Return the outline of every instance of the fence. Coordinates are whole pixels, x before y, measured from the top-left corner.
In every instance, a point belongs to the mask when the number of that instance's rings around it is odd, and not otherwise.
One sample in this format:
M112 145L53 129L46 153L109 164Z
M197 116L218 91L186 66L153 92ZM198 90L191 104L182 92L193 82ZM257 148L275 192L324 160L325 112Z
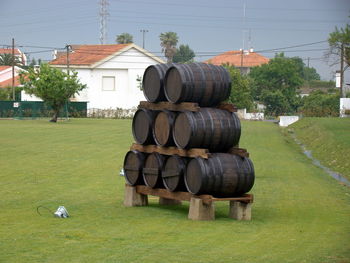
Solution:
M0 118L29 118L50 117L53 115L53 111L51 107L47 106L44 102L36 101L0 101ZM60 117L87 117L87 102L68 102L63 107L60 112Z

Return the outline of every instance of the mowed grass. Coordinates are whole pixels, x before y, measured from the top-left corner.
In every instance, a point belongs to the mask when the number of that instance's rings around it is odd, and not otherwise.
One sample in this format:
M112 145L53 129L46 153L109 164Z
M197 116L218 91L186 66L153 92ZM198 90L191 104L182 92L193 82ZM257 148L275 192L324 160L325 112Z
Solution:
M123 207L124 179L118 175L124 156L132 141L130 120L110 120L74 119L68 122L50 123L46 120L30 121L0 120L0 262L250 262L350 262L350 192L348 188L339 184L301 154L299 149L288 137L284 137L276 124L258 122L243 122L241 146L248 149L256 168L256 181L252 193L256 196L252 211L253 221L237 221L227 218L228 206L227 202L216 202L216 221L192 221L187 219L188 203L172 208L158 205L156 198L151 198L149 207ZM72 216L68 219L56 219L45 209L40 209L41 217L36 210L40 205L56 210L59 205L64 205Z
M314 157L321 161L322 164L345 176L350 180L350 118L304 118L291 126L299 140L306 145L307 149L312 151Z

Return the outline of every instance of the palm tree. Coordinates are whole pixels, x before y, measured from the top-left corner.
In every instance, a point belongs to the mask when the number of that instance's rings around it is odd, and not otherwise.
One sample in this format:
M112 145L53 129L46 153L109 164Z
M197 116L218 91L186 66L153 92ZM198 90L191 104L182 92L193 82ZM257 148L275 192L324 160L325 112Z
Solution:
M162 51L167 59L167 63L171 63L176 52L176 46L178 42L178 38L177 33L173 32L166 32L160 34L160 39L161 43Z
M116 40L116 41L118 44L122 44L133 43L133 36L131 34L127 33L123 33L119 35L117 35Z
M2 53L4 54L0 54L0 65L5 66L11 66L13 61L13 57L11 53ZM18 66L22 65L22 64L18 57L15 56L14 59L14 65Z

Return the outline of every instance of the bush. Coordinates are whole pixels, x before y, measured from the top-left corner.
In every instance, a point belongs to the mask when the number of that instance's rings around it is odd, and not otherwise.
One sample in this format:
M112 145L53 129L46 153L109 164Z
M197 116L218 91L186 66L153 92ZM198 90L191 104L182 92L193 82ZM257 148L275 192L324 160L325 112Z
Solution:
M315 91L310 94L302 99L302 106L300 107L300 111L304 116L309 117L334 117L339 116L339 111L340 105L339 98L339 94L328 94L322 91Z

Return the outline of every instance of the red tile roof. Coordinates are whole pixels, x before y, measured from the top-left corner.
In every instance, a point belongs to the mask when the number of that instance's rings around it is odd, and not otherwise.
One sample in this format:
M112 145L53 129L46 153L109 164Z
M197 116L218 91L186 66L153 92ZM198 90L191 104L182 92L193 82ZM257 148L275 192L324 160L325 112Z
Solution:
M257 53L253 52L245 53L244 51L242 56L242 51L228 51L205 61L206 63L210 63L216 65L220 65L225 64L227 63L236 67L250 67L259 66L263 64L269 63L269 59ZM243 55L243 60L242 58Z
M0 48L0 54L12 54L12 48ZM22 53L18 50L20 49L15 48L14 50L14 54L17 55L22 55Z
M11 68L11 66L0 66L0 72L5 70L9 68Z
M111 45L72 45L73 51L69 55L70 65L84 65L88 66L98 62L110 56L126 47L132 44L113 44ZM62 54L48 64L55 65L67 65L67 59L66 54Z
M8 79L4 81L0 82L0 88L2 88L11 87L12 85L12 78L11 78L9 79ZM17 86L21 85L20 80L20 76L15 76L15 83L14 81L15 86Z

